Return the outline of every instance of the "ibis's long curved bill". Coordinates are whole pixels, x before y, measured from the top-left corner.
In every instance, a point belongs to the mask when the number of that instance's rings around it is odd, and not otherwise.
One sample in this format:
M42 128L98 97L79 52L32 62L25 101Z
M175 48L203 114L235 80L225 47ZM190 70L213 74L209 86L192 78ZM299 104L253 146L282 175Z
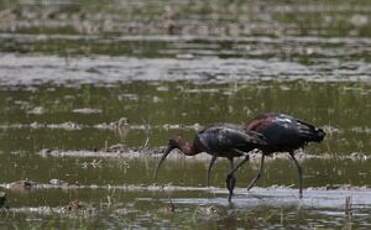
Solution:
M175 147L169 146L168 146L161 158L160 161L157 166L155 170L154 179L156 179L158 174L159 169L163 162L169 154L174 148Z

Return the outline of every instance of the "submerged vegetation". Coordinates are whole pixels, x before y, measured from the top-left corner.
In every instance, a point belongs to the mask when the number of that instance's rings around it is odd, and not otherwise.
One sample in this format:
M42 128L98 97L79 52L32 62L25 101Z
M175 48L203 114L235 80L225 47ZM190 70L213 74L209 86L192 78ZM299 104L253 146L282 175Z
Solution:
M236 1L216 0L204 2L200 1L159 0L155 1L117 1L113 0L97 1L66 1L20 0L16 1L3 1L0 6L2 22L0 26L0 30L6 32L56 34L96 34L109 36L114 35L144 35L165 34L229 36L307 36L371 36L368 24L371 5L369 1L286 1L278 2L270 0L260 1Z
M370 101L371 83L371 29L370 25L371 2L366 0L290 1L244 1L214 0L210 1L178 0L131 1L107 0L50 0L1 0L0 5L0 191L0 223L7 228L103 228L231 228L367 228L371 222L369 214L371 208L370 191L371 141ZM174 154L164 168L158 181L153 181L153 171L170 135L180 135L190 138L204 126L217 122L243 123L260 113L269 111L282 112L301 118L323 128L328 135L322 145L312 145L296 154L305 171L303 200L298 200L295 168L283 153L268 159L264 177L250 193L244 188L258 169L259 153L251 154L251 161L237 172L238 182L233 206L228 204L224 178L228 162L220 160L214 170L211 187L206 187L207 155L189 158Z

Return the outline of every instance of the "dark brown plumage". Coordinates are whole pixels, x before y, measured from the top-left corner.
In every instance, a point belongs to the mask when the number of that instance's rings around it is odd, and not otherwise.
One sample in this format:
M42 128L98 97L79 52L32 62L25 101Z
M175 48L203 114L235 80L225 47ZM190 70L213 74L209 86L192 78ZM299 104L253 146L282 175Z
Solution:
M252 188L260 177L263 169L264 157L275 152L288 152L297 167L299 176L299 194L302 199L302 169L295 157L294 152L299 148L303 148L308 142L321 142L325 136L325 132L321 129L301 120L285 114L277 113L265 113L255 118L246 124L245 128L246 132L254 131L262 134L267 142L267 145L261 146L260 148L263 152L260 169L257 175L249 185L248 190Z
M264 137L260 134L253 131L246 131L243 126L240 126L232 124L217 124L208 127L197 133L192 143L185 141L182 137L178 137L170 139L167 147L155 171L155 178L162 163L173 149L178 149L186 155L191 156L204 152L205 152L213 156L209 166L208 173L208 182L209 180L210 171L217 157L225 157L230 161L231 167L231 172L228 173L226 180L226 185L229 191L229 195L228 200L231 201L236 180L233 173L245 162L249 160L248 152L256 148L260 148L266 144ZM240 157L245 156L244 160L234 167L233 161L234 157Z

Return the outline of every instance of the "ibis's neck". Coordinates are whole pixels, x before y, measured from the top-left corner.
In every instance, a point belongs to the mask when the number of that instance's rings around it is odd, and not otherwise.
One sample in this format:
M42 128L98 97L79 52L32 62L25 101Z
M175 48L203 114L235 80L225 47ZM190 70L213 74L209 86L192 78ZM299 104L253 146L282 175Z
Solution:
M198 154L199 152L196 147L192 144L188 142L186 142L180 146L180 150L186 155L188 156L192 156Z

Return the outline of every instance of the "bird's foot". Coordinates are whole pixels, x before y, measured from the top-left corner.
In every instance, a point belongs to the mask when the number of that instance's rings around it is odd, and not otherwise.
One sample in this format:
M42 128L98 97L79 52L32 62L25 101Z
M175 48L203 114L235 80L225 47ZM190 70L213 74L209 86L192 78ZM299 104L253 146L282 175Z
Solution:
M234 174L231 174L227 175L226 181L226 185L229 192L228 202L229 201L230 203L233 195L233 191L236 183L236 180L234 176L232 175Z

